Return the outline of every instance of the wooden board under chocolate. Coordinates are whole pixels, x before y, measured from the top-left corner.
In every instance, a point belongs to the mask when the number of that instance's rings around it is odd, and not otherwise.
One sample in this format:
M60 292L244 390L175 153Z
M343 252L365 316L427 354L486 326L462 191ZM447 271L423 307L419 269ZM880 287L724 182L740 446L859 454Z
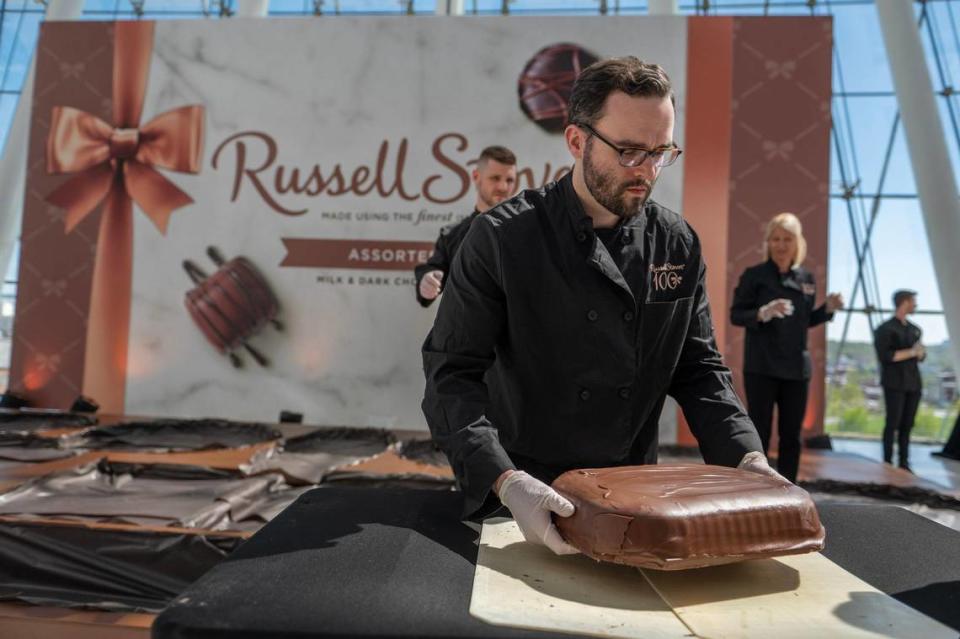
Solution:
M691 637L691 633L634 568L597 562L583 555L557 556L544 547L527 543L513 520L491 519L483 523L469 613L488 624L616 638L675 639Z
M677 571L640 570L624 566L596 562L582 555L558 557L543 547L527 543L513 520L491 519L483 524L469 613L490 624L607 637L686 637L744 639L775 637L779 639L839 638L956 639L957 632L886 595L818 553L752 561L700 569Z
M887 637L897 638L956 639L957 632L918 612L868 584L818 553L812 553L675 572L643 570L643 574L684 623L699 637L733 639L774 638L779 639L808 639L812 637L853 639Z

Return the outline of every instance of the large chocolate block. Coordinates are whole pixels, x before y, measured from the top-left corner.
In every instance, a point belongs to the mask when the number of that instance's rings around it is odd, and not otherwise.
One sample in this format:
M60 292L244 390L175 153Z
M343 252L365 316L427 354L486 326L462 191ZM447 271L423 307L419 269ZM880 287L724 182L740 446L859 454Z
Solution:
M569 518L553 517L562 536L583 553L595 559L645 568L672 570L711 566L744 560L818 551L823 548L825 533L814 505L806 491L788 482L738 469L700 464L667 464L568 471L557 478L552 487L574 504L577 512Z

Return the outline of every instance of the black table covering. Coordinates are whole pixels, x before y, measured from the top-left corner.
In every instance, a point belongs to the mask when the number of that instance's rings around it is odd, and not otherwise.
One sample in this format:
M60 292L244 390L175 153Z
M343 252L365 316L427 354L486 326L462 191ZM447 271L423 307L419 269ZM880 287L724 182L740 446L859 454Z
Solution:
M235 537L184 534L180 532L104 530L91 530L81 527L46 525L41 523L0 521L0 601L17 601L40 605L119 611L157 612L208 570L223 560L241 541Z
M238 637L414 637L567 638L571 636L486 625L468 614L477 550L478 530L458 521L462 497L456 492L323 487L307 492L224 561L175 599L153 624L154 639ZM896 507L825 504L818 506L828 532L825 556L874 586L935 619L960 630L960 533Z

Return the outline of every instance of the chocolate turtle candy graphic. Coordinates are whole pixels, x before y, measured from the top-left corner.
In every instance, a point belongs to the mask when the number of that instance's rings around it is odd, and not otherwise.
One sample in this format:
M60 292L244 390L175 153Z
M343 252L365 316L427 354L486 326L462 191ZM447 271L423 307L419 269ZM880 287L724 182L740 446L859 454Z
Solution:
M227 356L235 367L240 367L244 364L237 351L244 348L261 366L269 366L269 360L249 344L248 340L260 333L267 324L271 324L278 330L283 330L283 325L277 318L280 308L278 300L262 274L248 259L238 256L226 262L215 246L207 249L207 254L218 268L210 277L200 267L190 260L184 260L183 267L196 286L185 294L185 305L195 323L206 338L218 351Z

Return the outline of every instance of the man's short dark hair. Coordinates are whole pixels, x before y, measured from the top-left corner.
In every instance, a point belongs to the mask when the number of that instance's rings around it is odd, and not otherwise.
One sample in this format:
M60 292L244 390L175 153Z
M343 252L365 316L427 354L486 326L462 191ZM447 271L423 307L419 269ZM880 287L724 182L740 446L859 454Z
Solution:
M517 164L517 159L514 153L505 147L497 145L493 145L483 149L478 159L477 166L480 167L484 166L488 160L493 160L505 165L512 166Z
M894 292L893 297L894 309L898 308L904 302L912 298L916 297L917 294L916 291L902 289Z
M573 86L568 108L568 122L574 124L585 124L591 126L601 117L604 104L608 96L615 91L620 91L628 95L638 97L669 97L675 106L675 100L670 79L662 67L657 64L644 62L633 56L627 56L599 61L589 66L580 73Z

